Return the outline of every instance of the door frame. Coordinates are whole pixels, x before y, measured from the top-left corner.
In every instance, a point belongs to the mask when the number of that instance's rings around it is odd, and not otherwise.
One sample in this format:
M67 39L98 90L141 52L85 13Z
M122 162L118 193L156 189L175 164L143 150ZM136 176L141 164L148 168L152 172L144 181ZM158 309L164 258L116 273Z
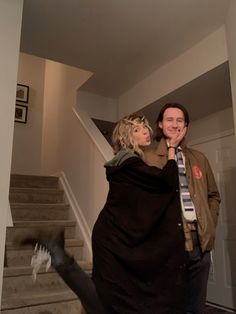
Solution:
M230 129L218 133L207 136L192 140L187 141L188 146L192 147L192 146L196 145L205 144L208 142L214 141L216 140L225 138L233 135L236 143L235 133L235 129ZM213 305L217 307L218 308L223 309L227 309L227 311L234 313L235 313L235 310L227 308L222 305L216 304ZM208 301L207 303L210 304L212 303Z

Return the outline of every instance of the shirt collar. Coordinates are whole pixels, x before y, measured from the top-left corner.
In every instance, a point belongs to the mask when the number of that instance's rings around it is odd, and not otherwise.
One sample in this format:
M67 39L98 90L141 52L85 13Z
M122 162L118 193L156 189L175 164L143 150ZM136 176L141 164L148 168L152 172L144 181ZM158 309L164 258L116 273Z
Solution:
M162 156L167 156L168 154L167 146L165 138L162 137L158 144L157 151L156 149L157 155ZM181 149L183 153L186 147L186 142L184 139L181 143L181 145L179 146Z

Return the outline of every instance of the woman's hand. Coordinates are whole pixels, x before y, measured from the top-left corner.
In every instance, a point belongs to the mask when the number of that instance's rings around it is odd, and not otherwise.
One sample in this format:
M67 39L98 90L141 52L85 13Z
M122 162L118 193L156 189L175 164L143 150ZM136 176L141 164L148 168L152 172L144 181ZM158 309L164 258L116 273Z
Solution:
M167 140L167 144L169 147L173 147L177 148L185 136L187 131L187 127L184 127L183 130L181 130L179 129L175 135L174 134L172 138L168 138Z

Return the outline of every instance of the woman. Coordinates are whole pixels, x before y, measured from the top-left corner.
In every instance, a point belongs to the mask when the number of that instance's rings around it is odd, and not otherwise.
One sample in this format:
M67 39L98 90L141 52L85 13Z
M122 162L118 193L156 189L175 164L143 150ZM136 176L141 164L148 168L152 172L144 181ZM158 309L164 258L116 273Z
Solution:
M170 208L169 204L179 187L178 171L175 159L175 149L181 141L185 134L185 130L169 139L168 162L162 170L155 167L149 167L142 160L144 148L151 144L151 129L145 117L131 115L120 120L114 129L113 136L114 158L105 165L109 189L106 203L95 224L92 235L93 261L92 279L88 278L72 258L63 250L64 240L63 236L42 234L27 241L33 243L38 242L48 250L51 256L53 265L60 275L73 291L77 294L88 313L127 314L184 313L185 281L185 266L186 258L184 247L184 237L181 220L181 209Z

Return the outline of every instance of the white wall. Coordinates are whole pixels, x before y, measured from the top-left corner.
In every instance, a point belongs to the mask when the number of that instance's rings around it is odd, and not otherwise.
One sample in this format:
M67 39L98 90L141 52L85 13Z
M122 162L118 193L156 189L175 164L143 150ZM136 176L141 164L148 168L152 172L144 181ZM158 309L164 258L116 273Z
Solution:
M105 173L104 163L113 157L112 149L103 136L97 129L93 122L87 117L85 112L78 112L79 119L76 115L73 115L68 130L67 138L64 143L64 149L68 153L64 159L63 169L70 184L90 230L91 231L97 217L105 202L108 189ZM78 137L74 136L77 131Z
M236 29L235 25L236 15L236 1L234 0L230 0L230 1L227 18L226 21L226 35L228 51L229 59L230 73L231 85L233 104L233 105L234 124L236 128Z
M228 59L226 46L225 31L224 25L222 27L179 56L160 68L145 79L143 80L118 98L118 116L121 117L132 112L139 110L157 100L201 75L221 64Z
M72 117L72 112L71 108L76 105L76 96L77 90L93 73L48 60L46 60L45 76L44 97L43 129L42 150L42 174L52 174L61 171L63 163L67 153L64 149L64 143L68 140L74 140L76 133L71 139L67 139L67 131L70 126L70 124Z
M0 216L1 216L0 223L0 304L1 302L1 296L3 272L4 254L5 244L6 222L8 206L9 187L11 163L11 159L13 135L15 104L17 74L20 38L21 22L22 16L23 0L0 0L0 36L1 40L0 53L0 95L0 118L1 116L0 131L1 161L0 166Z
M84 91L78 91L77 96L77 106L76 106L78 110L82 110L88 113L88 115L92 118L108 121L112 122L116 122L118 120L117 109L117 99L108 98L98 95L94 94Z
M39 175L41 170L41 155L42 133L42 129L44 86L45 64L45 59L33 56L28 54L20 53L18 72L18 77L17 79L18 83L29 86L29 90L28 115L27 124L24 124L15 122L13 146L12 163L12 167L11 172L14 173ZM21 103L25 105L27 104Z
M234 128L233 115L232 107L230 107L226 109L207 116L201 119L191 122L190 125L187 135L188 142L203 138L214 135L226 132L226 131L235 129Z

